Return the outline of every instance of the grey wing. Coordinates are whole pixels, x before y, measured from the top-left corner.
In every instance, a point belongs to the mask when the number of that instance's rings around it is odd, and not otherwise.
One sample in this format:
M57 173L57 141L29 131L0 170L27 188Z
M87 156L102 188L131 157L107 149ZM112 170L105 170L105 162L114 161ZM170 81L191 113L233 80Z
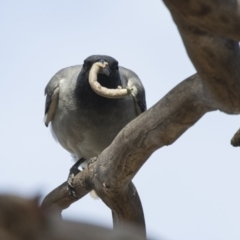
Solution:
M50 81L46 87L45 90L46 99L45 104L45 114L44 121L47 128L48 126L48 125L52 120L55 114L57 108L59 95L59 83L61 79L62 78L59 78L55 75Z
M126 81L126 86L123 87L127 87L131 89L131 94L134 100L137 107L137 109L138 115L147 110L145 95L145 90L143 85L141 81L137 75L132 71L128 69L121 67L119 69L121 79Z
M80 72L82 66L81 65L77 65L77 66L68 67L61 70L56 73L51 79L47 85L45 89L46 100L45 103L45 116L44 121L47 128L48 126L48 125L52 120L54 117L58 104L60 88L60 84L59 86L61 80L68 80L74 73L79 72Z

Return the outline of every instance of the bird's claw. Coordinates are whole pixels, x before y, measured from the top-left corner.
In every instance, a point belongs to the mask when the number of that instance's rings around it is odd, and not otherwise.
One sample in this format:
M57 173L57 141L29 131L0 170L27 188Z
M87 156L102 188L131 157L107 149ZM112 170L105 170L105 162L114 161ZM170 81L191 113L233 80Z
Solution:
M75 190L73 186L73 180L75 176L74 174L70 173L69 174L67 181L67 188L69 195L74 196L72 197L77 198Z
M67 181L67 189L69 193L69 195L70 195L77 199L76 192L73 185L73 181L74 177L81 171L77 168L86 160L83 158L79 159L70 169L70 170Z

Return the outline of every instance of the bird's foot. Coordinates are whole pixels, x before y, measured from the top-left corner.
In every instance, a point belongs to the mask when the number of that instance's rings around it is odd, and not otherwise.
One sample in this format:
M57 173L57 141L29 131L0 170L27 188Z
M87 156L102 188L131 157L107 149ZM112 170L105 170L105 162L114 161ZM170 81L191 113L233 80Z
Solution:
M67 181L67 189L69 193L69 195L70 195L77 199L76 193L73 185L73 181L74 177L81 171L77 168L86 160L84 158L80 158L70 169Z

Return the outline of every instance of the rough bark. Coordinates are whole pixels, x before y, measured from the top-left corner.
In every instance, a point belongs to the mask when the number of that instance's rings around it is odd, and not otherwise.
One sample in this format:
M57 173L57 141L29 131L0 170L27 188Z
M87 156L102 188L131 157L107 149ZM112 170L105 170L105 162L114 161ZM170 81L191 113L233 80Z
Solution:
M186 0L163 0L169 9L180 33L189 56L202 79L203 84L204 84L218 103L218 109L227 113L239 113L240 109L239 97L240 87L240 70L239 66L240 60L239 44L231 37L236 35L240 35L238 25L240 24L239 13L237 6L238 1L223 1L216 0L208 1L198 0L194 1ZM224 25L220 19L220 16L226 16L229 21L228 27Z
M215 0L210 1L196 0L163 0L171 13L181 35L188 54L198 72L182 82L173 89L155 105L130 123L120 132L111 145L101 153L97 160L86 169L75 177L74 182L79 199L85 195L87 191L94 189L107 206L113 211L115 225L128 222L142 226L144 235L145 231L144 217L138 193L131 180L154 151L177 140L186 130L192 126L207 112L217 110L230 114L238 114L240 110L240 54L238 42L240 36L239 1ZM61 185L45 198L43 207L51 208L57 204L58 211L63 210L62 206L67 207L74 201L67 194L66 188ZM58 203L60 202L68 203L66 205Z

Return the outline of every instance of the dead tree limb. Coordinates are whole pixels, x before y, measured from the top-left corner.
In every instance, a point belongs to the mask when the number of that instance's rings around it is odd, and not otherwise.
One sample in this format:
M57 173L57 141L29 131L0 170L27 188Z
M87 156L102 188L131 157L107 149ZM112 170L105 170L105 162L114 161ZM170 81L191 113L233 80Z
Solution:
M218 103L218 109L227 113L239 113L240 111L239 95L240 91L240 57L239 44L231 38L233 34L240 35L238 25L240 23L237 8L238 1L229 1L225 0L221 1L185 0L163 0L169 9L181 35L188 54L194 65L204 84ZM230 31L221 33L217 24L224 24L216 17L219 15L226 16L232 24L232 28L226 26L222 28ZM237 22L233 22L235 18L238 18Z
M104 150L95 162L91 164L89 168L78 174L74 179L74 183L79 199L89 191L94 189L107 206L113 211L116 226L128 222L142 226L144 234L145 230L144 217L140 200L131 180L153 152L163 146L170 145L180 137L186 130L192 126L207 112L217 110L230 114L238 114L240 110L240 57L239 44L234 40L239 40L239 11L236 7L239 1L168 0L164 0L172 15L181 35L189 56L198 72L179 84L164 97L154 106L127 125L118 135L109 147ZM74 201L67 194L67 190L61 185L45 198L43 206L50 207L61 199L57 197L58 191L62 192L61 201L70 204ZM62 205L58 203L58 211L62 210Z
M177 25L178 25L182 18L186 25L192 26L198 30L203 31L213 35L225 38L228 38L236 41L240 41L240 31L239 33L240 25L240 0L211 0L207 1L203 0L162 0L166 5L172 14Z

